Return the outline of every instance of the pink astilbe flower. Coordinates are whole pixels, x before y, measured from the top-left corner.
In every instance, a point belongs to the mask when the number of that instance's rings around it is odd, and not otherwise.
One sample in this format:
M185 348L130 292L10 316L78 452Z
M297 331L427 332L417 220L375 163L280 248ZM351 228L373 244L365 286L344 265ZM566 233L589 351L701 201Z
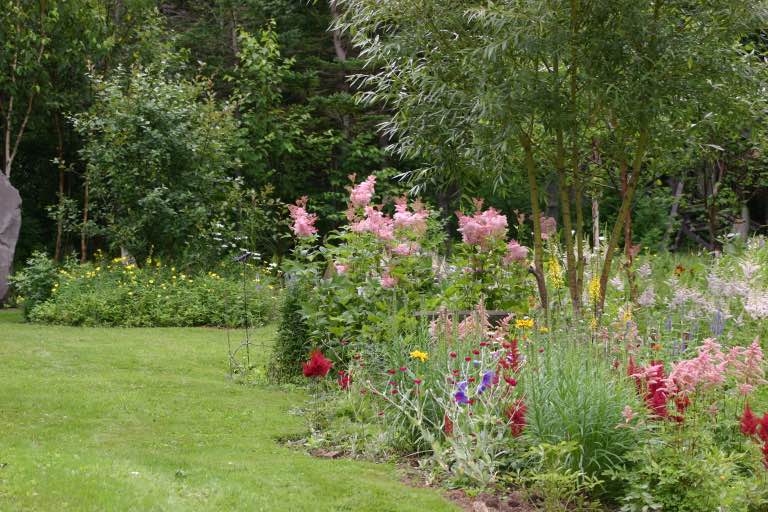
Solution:
M420 245L416 242L406 242L398 244L392 248L392 253L399 256L409 256L418 252Z
M506 216L501 214L493 208L483 211L478 211L470 217L460 212L456 212L459 222L459 227L458 231L462 233L462 239L464 243L471 245L479 245L482 249L487 249L491 242L504 239L507 232L507 220Z
M705 390L714 388L724 383L726 379L725 370L727 364L725 356L720 349L720 345L710 338L705 340L699 350L699 354L693 359L679 361L674 365L667 381L667 386L671 393L693 393L699 388Z
M503 263L508 265L512 263L512 262L523 261L527 258L528 254L528 248L519 244L516 240L511 240L507 245L507 252L503 259Z
M292 228L293 232L299 237L307 237L311 236L317 232L317 228L313 227L317 219L317 216L313 214L309 214L306 209L308 198L304 196L297 200L295 205L288 205L290 215L294 222Z
M555 234L557 228L557 224L556 219L542 215L541 220L541 228L542 236L541 234L543 240L548 240L551 235Z
M352 187L350 193L350 202L352 207L359 208L369 206L375 191L376 176L371 175L364 181ZM349 177L354 181L354 174Z
M475 311L462 321L458 325L457 329L459 338L463 340L471 337L484 338L490 327L490 323L488 315L484 305L481 303L476 306Z
M397 279L389 274L385 272L380 278L380 283L382 288L389 289L396 287L397 283Z
M412 231L417 234L423 234L427 228L426 220L429 216L429 212L423 208L420 202L414 202L413 207L413 212L408 211L408 207L407 198L403 197L396 200L394 219L394 227L400 229L407 229Z
M382 240L392 240L394 237L394 225L392 219L387 216L383 213L375 208L370 206L365 206L365 218L351 224L351 230L358 233L369 232L373 234Z
M636 414L629 405L626 405L622 411L622 415L625 419L625 423L629 424L632 420L636 415Z
M451 315L444 308L439 311L438 317L430 322L429 332L431 337L434 339L438 339L442 338L447 339L453 335L453 323Z

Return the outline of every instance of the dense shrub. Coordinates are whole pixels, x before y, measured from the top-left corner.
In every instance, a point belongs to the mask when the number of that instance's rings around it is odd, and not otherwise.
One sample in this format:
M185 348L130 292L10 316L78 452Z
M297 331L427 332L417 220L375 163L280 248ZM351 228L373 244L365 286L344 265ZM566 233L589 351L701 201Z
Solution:
M126 264L117 259L110 262L100 261L94 264L67 264L54 273L53 283L49 281L52 265L43 263L43 257L39 257L14 280L18 283L41 283L35 286L18 287L22 293L34 292L33 301L27 300L26 315L33 321L66 325L142 327L175 326L243 326L246 309L249 325L261 325L273 320L278 300L275 286L268 276L254 267L239 267L224 265L216 272L186 273L172 266L163 265L158 261L147 261L144 265ZM45 294L45 286L49 286L47 299L40 300ZM247 295L247 307L242 300L244 291Z
M24 269L11 277L11 282L17 295L17 303L23 304L25 317L29 318L29 314L37 306L50 298L54 289L54 284L58 281L56 265L44 252L35 251L27 261Z
M289 382L301 374L301 362L305 359L311 348L306 323L301 312L301 303L305 300L300 286L288 286L284 292L282 302L280 306L280 321L277 338L273 350L269 371L273 381L280 382Z

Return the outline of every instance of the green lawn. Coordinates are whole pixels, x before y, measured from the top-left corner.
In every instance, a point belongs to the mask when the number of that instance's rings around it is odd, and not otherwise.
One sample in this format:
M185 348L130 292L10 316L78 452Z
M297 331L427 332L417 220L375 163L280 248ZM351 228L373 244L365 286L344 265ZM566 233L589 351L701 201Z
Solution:
M275 388L239 386L226 379L226 337L223 331L204 329L109 329L54 327L23 324L17 312L1 311L0 316L0 511L129 510L293 511L308 510L432 511L456 510L435 491L410 488L401 484L394 466L313 458L277 445L275 437L302 430L301 419L287 414L289 408L303 399L303 395ZM266 327L255 334L266 340L274 331Z

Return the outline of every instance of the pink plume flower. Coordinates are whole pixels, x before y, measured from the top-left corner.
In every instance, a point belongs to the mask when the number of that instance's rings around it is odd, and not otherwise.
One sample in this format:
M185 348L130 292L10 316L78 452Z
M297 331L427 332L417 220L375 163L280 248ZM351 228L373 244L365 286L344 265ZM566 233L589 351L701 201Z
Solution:
M362 220L352 223L351 230L358 233L369 232L373 234L382 240L392 240L394 237L394 225L392 219L388 217L383 213L375 208L370 206L365 206L365 216Z
M632 420L636 415L636 414L629 405L626 405L622 411L622 415L625 419L625 423L630 423Z
M407 198L403 197L396 200L394 219L394 227L400 229L408 229L417 234L423 234L427 228L426 220L429 216L429 212L418 202L413 203L413 213L408 210Z
M305 196L297 200L295 205L288 205L289 213L294 222L292 228L293 232L299 237L309 237L318 232L314 225L317 219L317 215L309 214L306 209L308 198Z
M382 288L389 289L396 287L397 283L397 279L385 272L380 278L380 283Z
M541 216L541 224L542 240L548 240L550 236L556 232L557 228L557 221L553 217Z
M416 253L421 248L417 242L408 242L406 243L399 243L392 249L392 253L399 256L409 256Z
M507 246L507 254L504 256L503 261L505 264L509 264L513 262L519 261L523 261L527 258L528 254L528 248L519 244L516 240L511 240Z
M375 190L376 177L372 175L358 185L353 186L350 192L350 202L353 207L359 208L368 206L370 203L374 194Z
M458 231L462 233L462 238L464 242L470 245L477 245L486 250L491 242L504 239L507 232L507 220L506 216L501 214L492 207L484 211L478 211L470 217L460 212L457 212L459 223L459 227Z

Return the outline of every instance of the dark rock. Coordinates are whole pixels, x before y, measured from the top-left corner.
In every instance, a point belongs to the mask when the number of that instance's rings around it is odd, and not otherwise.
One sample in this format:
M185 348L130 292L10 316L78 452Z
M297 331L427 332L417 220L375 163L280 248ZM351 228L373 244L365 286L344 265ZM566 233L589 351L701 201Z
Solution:
M11 267L21 224L21 198L18 192L11 184L6 176L0 173L0 303L4 299L8 291L8 277Z

